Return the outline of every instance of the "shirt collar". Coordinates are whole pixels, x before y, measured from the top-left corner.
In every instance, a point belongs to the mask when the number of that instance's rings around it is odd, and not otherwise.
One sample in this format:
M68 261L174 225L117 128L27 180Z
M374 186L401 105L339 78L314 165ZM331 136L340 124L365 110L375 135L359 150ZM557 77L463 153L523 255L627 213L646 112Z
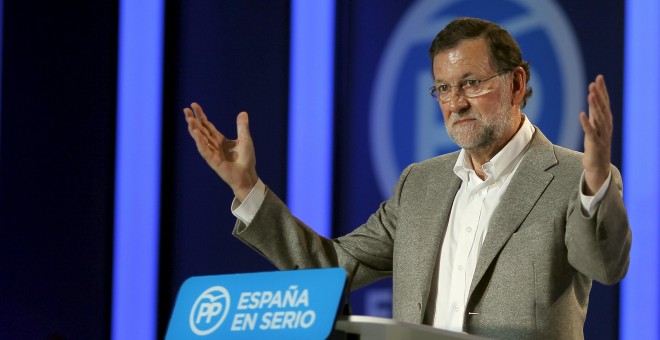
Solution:
M523 114L523 124L513 137L489 162L485 163L483 167L488 177L488 182L498 180L502 175L506 176L517 162L515 161L520 159L525 148L531 140L535 129L525 114ZM472 167L471 162L466 159L466 151L461 149L457 160L453 169L455 174L465 182L468 178L470 172L474 171Z

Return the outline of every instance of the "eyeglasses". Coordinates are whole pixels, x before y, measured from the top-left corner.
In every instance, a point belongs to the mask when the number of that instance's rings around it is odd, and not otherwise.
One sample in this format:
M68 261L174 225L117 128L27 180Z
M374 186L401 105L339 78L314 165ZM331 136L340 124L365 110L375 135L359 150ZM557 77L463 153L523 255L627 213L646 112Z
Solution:
M429 88L430 94L433 98L442 102L449 102L451 98L451 88L456 87L459 92L462 91L463 95L468 98L472 98L484 95L492 89L485 86L488 81L496 77L509 72L510 71L503 71L481 79L464 79L457 85L452 85L444 83L440 83Z

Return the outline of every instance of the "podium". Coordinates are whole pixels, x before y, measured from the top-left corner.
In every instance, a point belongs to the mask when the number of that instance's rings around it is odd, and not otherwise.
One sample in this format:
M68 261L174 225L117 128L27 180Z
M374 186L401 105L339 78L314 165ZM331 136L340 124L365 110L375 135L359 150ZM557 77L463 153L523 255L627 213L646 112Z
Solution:
M258 339L281 340L298 339L358 339L367 340L410 339L414 340L439 339L483 339L472 335L437 329L427 325L414 324L390 319L366 316L338 316L346 280L346 271L341 268L326 268L258 273L199 276L189 278L181 285L166 334L166 340Z
M397 340L401 339L422 340L457 339L486 339L473 335L438 329L427 325L416 324L385 318L366 316L353 315L346 317L339 317L336 322L335 327L335 331L346 334L348 339L356 335L362 340Z

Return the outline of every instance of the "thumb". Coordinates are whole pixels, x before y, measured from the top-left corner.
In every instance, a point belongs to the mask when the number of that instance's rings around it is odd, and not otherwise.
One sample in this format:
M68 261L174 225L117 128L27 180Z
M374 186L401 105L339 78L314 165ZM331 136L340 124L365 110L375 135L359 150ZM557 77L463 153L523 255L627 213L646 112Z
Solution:
M236 122L237 124L237 138L240 139L246 138L250 138L248 113L244 111L238 114Z

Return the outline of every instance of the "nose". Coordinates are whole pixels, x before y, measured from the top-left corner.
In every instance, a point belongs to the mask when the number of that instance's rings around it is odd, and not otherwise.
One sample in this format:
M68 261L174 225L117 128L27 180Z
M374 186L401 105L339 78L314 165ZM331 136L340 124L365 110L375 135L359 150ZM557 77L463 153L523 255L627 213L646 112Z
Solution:
M449 107L452 112L459 112L466 108L469 105L460 88L452 88L448 103Z

